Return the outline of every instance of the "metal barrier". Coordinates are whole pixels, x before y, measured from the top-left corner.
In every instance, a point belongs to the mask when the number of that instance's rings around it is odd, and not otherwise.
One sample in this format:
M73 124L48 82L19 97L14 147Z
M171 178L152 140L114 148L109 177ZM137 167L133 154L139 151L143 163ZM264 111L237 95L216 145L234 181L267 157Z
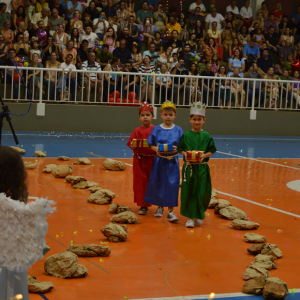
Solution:
M180 75L120 72L115 72L72 70L18 67L32 94L32 100L41 103L50 103L99 104L122 105L137 105L146 99L155 106L162 104L165 100L170 100L180 107L187 107L196 100L201 101L209 108L243 108L247 109L300 110L300 81L238 78L223 77L184 76ZM0 85L0 91L5 101L29 101L29 95L14 68L6 66L0 66L0 70L4 73L4 83ZM34 71L41 71L37 76ZM185 82L180 86L181 81Z

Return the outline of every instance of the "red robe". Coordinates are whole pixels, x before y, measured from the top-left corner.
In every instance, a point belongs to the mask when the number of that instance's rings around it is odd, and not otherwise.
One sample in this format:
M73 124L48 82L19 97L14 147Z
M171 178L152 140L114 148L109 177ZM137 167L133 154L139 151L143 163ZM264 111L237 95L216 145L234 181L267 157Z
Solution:
M155 157L155 152L148 148L139 147L136 149L134 149L133 172L133 181L134 201L138 206L145 207L150 207L150 204L144 202L144 198L146 193L148 182L150 174ZM127 146L130 147L131 141L134 139L147 139L152 131L152 129L156 126L152 125L147 128L141 126L135 129L131 135L127 143ZM152 155L150 156L138 155L139 153L147 155Z

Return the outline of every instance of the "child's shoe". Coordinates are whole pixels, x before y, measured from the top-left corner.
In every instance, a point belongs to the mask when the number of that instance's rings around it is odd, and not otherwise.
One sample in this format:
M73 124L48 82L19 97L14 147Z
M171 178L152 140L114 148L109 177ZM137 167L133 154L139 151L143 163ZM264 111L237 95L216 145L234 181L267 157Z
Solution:
M162 207L158 207L158 208L155 214L153 215L156 217L162 217L164 212L164 208Z
M188 228L193 228L194 227L194 223L193 219L189 218L188 219L185 226Z
M148 207L141 207L138 212L138 215L145 215L149 213Z
M167 219L167 221L172 222L178 221L178 217L175 215L173 211L169 211Z
M195 219L197 218L194 219L195 225L200 225L198 226L202 225L203 221L200 219Z

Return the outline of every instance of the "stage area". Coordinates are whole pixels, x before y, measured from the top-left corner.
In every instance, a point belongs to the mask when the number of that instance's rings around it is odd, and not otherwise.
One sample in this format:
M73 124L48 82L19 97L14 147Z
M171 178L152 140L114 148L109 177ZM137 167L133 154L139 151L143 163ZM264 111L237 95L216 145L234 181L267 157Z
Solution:
M255 258L246 251L250 244L244 242L245 231L231 229L230 222L214 214L213 210L208 210L202 226L191 230L185 227L186 218L179 216L179 208L174 209L179 218L178 224L168 223L166 211L163 218L154 218L155 207L151 207L148 215L139 217L141 225L128 225L128 240L123 243L108 243L112 250L111 256L102 258L79 258L79 262L88 268L89 273L86 278L76 279L61 279L44 275L43 262L49 256L65 250L71 244L100 243L106 241L99 229L110 223L109 205L103 206L88 203L89 192L85 190L75 190L63 179L56 179L50 174L42 173L44 166L51 163L59 164L69 164L76 161L77 157L89 157L92 162L91 166L74 165L74 175L80 175L89 180L97 182L99 186L113 191L116 195L114 202L131 207L136 214L138 209L133 202L132 181L132 152L126 145L128 134L103 134L39 132L23 132L18 134L20 146L27 151L23 159L38 162L37 170L28 170L29 197L48 197L56 202L57 211L50 217L47 244L52 248L49 253L29 270L29 274L36 277L40 281L51 281L54 285L54 290L44 296L51 300L72 299L76 300L103 299L149 299L173 297L169 299L207 299L210 293L216 293L216 298L233 299L238 300L248 296L240 294L243 284L243 273ZM214 136L218 151L209 162L212 176L213 187L219 191L218 199L227 199L235 206L245 211L251 220L261 225L257 233L267 236L267 242L277 244L283 253L283 258L276 260L279 269L269 271L272 277L278 277L287 282L289 289L300 288L300 251L300 193L297 187L300 177L300 169L294 165L300 164L300 138L261 136ZM104 157L117 158L128 164L126 170L121 172L106 171L102 165ZM3 145L14 145L11 135L5 131L3 141ZM34 150L46 151L48 158L34 158ZM300 299L297 289L288 295L287 300ZM69 162L56 161L58 155L65 155L71 158ZM42 299L40 295L30 294L30 300ZM264 299L251 295L249 299Z

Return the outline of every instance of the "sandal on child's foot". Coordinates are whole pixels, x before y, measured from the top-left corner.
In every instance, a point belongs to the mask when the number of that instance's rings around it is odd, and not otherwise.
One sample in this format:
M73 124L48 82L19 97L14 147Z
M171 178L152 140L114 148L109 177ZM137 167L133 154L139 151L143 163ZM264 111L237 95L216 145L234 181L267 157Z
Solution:
M188 228L194 228L194 223L193 219L189 218L188 219L185 226Z
M138 212L138 215L145 215L149 213L149 211L147 207L141 207Z
M194 219L195 225L202 225L203 221L200 219L195 219L197 218Z

